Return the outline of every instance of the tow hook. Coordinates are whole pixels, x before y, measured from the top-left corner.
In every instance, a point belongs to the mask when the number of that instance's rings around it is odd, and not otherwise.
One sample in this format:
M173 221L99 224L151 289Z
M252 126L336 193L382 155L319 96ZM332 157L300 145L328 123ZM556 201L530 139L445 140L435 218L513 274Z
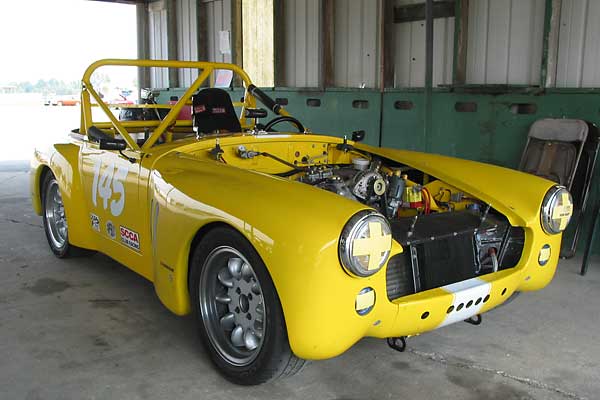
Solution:
M463 321L473 325L480 325L482 322L482 316L479 314L476 315L471 317Z
M391 337L387 338L387 343L389 347L399 352L404 352L406 349L406 336L402 336L400 337Z

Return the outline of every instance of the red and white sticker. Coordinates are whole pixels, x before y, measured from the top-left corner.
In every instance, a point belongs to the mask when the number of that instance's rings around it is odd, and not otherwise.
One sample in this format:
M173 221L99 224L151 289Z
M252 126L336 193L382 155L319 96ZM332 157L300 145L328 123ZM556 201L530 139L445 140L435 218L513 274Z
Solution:
M140 251L140 246L139 237L138 233L120 225L120 234L121 242L127 246L137 251Z

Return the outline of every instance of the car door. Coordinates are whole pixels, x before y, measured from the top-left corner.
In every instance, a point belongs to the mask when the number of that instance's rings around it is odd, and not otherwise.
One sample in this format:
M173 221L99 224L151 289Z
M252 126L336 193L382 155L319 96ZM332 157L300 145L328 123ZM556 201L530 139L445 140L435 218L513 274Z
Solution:
M149 235L145 232L147 224L143 221L146 215L146 195L140 197L140 192L146 194L146 190L139 191L141 152L127 150L123 152L99 149L98 143L86 141L82 147L80 155L80 167L82 174L82 183L88 208L90 212L90 222L92 229L98 236L99 250L151 280L151 262L149 258L152 254Z

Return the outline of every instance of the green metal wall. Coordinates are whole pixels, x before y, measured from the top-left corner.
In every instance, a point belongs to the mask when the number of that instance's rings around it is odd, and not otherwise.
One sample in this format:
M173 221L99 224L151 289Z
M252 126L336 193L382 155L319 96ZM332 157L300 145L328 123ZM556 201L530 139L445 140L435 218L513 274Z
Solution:
M433 92L433 120L430 134L426 136L424 132L424 92L416 90L391 90L384 93L375 90L351 89L331 89L320 91L278 88L265 91L274 98L287 102L286 108L313 132L350 137L353 130L365 130L367 144L437 153L485 162L512 168L517 168L529 128L535 120L543 118L573 118L582 119L600 125L600 93L592 91L547 90L544 94L464 94L445 91ZM599 170L597 166L588 204L588 216L596 201L600 200ZM580 242L580 251L586 238L590 222L587 216ZM232 98L238 99L244 94L238 90L232 92ZM507 185L511 182L496 182L490 176L490 184ZM171 90L170 95L182 94L177 90ZM600 246L596 245L595 250L600 254ZM315 107L316 100L321 103ZM458 111L462 108L469 111Z
M285 107L290 113L304 123L311 132L329 134L340 137L346 136L350 138L353 131L362 130L366 131L365 143L376 146L380 145L381 125L380 119L382 109L381 105L382 97L380 93L375 91L329 90L323 92L317 91L302 91L287 89L276 89L271 92L267 91L273 98L281 100L285 99L288 103ZM319 106L314 105L318 99Z

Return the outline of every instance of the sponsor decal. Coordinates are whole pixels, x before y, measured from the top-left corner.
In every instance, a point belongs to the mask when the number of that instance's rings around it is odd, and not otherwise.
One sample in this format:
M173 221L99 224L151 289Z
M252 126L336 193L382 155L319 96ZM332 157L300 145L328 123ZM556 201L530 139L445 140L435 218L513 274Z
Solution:
M221 107L213 107L212 109L212 113L215 114L225 114L226 112L225 108Z
M109 237L110 237L113 239L117 238L116 237L116 232L115 227L111 221L107 221L106 226L106 231Z
M140 246L139 237L138 233L127 228L123 226L120 226L120 234L121 242L127 246L139 252Z
M100 221L98 216L92 213L90 213L90 220L92 229L98 232L100 232Z

